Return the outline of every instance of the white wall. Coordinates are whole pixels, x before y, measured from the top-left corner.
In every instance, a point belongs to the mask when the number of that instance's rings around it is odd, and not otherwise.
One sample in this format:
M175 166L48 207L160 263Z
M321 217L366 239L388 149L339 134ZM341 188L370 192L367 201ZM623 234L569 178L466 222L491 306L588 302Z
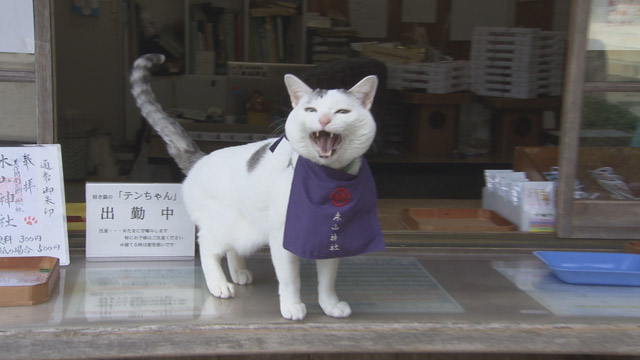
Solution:
M31 1L0 1L0 52L21 53L34 53L35 49L34 35L33 4Z
M0 1L0 71L34 71L34 36L33 5L31 1ZM37 142L36 97L35 84L22 82L0 82L0 133L0 140L25 143Z

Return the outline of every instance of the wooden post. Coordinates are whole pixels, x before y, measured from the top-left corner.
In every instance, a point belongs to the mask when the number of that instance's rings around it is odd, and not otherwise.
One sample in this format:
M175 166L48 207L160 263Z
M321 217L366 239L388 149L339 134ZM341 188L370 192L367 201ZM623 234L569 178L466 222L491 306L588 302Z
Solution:
M556 205L556 232L558 237L562 238L571 237L572 227L572 206L574 190L574 182L576 178L582 113L583 89L584 81L586 50L586 35L589 23L590 1L572 0L569 28L568 44L561 115L561 132L558 164L560 168Z
M57 137L56 130L56 124L54 80L53 23L51 0L33 0L34 15L35 55L36 91L37 140L37 144L46 144L56 142Z

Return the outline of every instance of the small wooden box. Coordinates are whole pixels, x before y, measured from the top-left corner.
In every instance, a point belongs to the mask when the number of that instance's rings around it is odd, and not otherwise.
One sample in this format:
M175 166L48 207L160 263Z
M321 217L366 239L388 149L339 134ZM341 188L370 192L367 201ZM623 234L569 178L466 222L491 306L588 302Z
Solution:
M437 156L448 155L457 148L459 106L463 104L474 103L476 95L468 91L443 94L420 93L404 91L400 96L400 101L411 106L411 112L409 134L411 151L415 154Z
M517 146L534 146L541 145L542 137L542 120L544 111L559 111L561 106L561 98L557 96L526 99L518 99L498 97L483 97L482 102L490 108L492 112L492 152L501 155L511 155Z
M503 110L498 118L494 118L492 124L492 134L493 152L502 155L508 155L512 153L517 146L539 146L542 138L542 112L533 110Z
M414 154L444 156L450 154L457 146L457 107L453 105L434 106L430 105L423 105L421 106L415 106L412 110L410 128L411 150Z
M43 257L12 257L0 258L0 306L12 306L35 305L49 301L52 293L59 280L59 258L41 256Z

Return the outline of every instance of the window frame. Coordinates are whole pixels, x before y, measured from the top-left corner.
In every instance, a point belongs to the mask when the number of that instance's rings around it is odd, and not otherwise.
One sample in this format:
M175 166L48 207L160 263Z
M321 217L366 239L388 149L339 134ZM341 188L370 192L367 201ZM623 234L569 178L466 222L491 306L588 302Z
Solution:
M556 211L556 235L561 238L640 239L640 202L624 200L573 200L573 188L577 173L580 145L580 133L584 92L640 92L640 82L585 82L587 36L590 20L591 1L579 0L572 0L571 6L568 39L567 58L563 93L561 119L561 138L559 149L558 164L561 170L558 181Z

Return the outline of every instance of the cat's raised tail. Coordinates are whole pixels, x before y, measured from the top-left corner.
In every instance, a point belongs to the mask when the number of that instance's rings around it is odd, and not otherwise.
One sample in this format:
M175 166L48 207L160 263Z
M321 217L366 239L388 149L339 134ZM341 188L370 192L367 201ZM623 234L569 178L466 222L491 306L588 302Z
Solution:
M153 65L164 63L165 57L160 54L146 54L137 59L134 64L130 77L131 91L138 107L145 118L151 126L162 138L166 144L168 152L174 159L184 174L187 174L189 170L199 159L205 155L191 138L183 127L179 124L177 120L165 112L155 98L149 82L149 70Z

